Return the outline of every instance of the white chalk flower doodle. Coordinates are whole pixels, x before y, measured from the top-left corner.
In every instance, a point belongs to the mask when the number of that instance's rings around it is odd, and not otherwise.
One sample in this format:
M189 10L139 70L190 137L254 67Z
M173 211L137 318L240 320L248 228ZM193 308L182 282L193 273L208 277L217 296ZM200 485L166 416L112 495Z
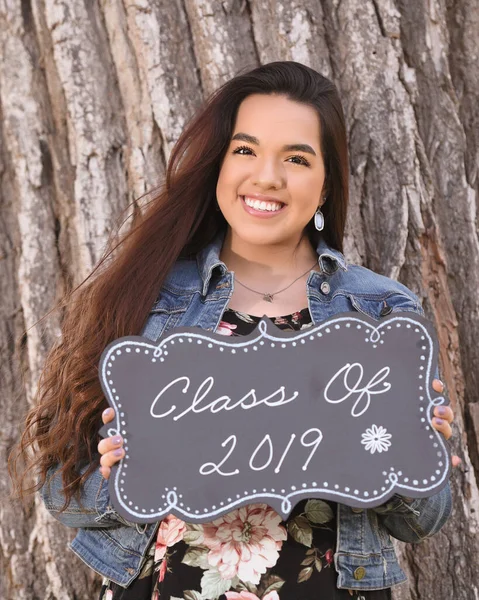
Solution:
M384 427L380 426L379 427L373 424L370 428L366 429L366 432L362 434L362 441L361 443L365 445L365 450L371 452L371 454L384 452L388 451L391 444L390 440L392 436L387 431Z

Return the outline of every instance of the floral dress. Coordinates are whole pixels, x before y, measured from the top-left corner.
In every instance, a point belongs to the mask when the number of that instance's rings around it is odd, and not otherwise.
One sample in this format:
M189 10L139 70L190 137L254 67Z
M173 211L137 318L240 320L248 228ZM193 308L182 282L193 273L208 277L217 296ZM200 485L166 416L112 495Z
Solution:
M337 574L334 567L334 558L336 535L336 503L317 499L299 501L286 521L265 503L252 504L233 510L210 523L190 524L171 514L161 521L155 542L150 547L138 578L126 589L108 580L104 580L99 600L391 600L390 589L364 592L336 589ZM246 335L252 331L261 318L226 309L216 333L231 336ZM306 308L290 315L270 318L282 330L301 330L312 326L310 311Z

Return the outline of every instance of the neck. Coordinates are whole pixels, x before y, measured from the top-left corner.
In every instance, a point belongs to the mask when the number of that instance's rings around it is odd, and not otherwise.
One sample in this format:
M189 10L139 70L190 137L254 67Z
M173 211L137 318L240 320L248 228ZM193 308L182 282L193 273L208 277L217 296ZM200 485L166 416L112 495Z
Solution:
M270 245L254 245L243 241L236 236L228 229L220 255L221 260L227 265L229 271L233 271L241 279L256 280L264 278L276 280L296 276L317 264L317 255L308 238L304 236L299 242L286 242L282 244Z

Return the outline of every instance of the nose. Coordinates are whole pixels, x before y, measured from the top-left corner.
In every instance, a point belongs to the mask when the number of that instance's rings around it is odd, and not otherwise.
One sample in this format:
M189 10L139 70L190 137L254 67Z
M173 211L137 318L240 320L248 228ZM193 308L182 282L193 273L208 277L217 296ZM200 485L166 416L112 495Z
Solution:
M266 159L256 161L256 169L252 177L253 184L263 189L279 189L283 187L285 183L284 169L281 164L272 159Z

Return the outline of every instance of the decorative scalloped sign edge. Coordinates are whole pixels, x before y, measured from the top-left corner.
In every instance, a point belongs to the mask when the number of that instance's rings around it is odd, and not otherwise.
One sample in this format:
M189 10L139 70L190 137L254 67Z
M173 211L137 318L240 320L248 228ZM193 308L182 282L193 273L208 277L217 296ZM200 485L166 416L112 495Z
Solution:
M448 448L443 437L430 425L434 406L446 403L443 396L432 397L432 375L437 363L437 345L432 324L413 312L394 313L378 321L353 313L342 313L308 329L296 332L282 332L265 316L249 336L228 337L191 327L177 328L165 334L155 344L143 337L131 336L114 341L103 352L100 367L100 378L106 397L115 411L115 420L100 431L104 435L120 434L124 437L126 456L113 468L109 486L113 504L120 514L132 522L155 522L171 512L189 522L208 522L237 507L254 502L266 502L286 518L299 499L314 497L335 500L354 507L373 507L384 503L395 493L413 497L424 497L437 492L446 485L451 468ZM401 329L409 335L411 344L395 357L406 362L411 354L420 347L418 363L396 377L401 379L407 375L417 379L417 414L410 416L422 432L401 441L403 448L417 448L416 452L409 452L408 464L397 464L397 456L391 467L386 459L393 445L398 445L398 435L390 432L390 424L375 415L362 420L364 424L359 428L358 451L382 466L380 481L368 490L320 475L296 477L294 473L306 471L318 448L325 438L322 429L311 427L301 433L284 436L274 458L274 435L266 434L250 456L249 469L234 491L222 493L210 489L205 491L205 496L216 497L212 503L199 505L178 481L167 486L158 484L153 506L150 498L142 500L144 483L140 478L152 476L137 473L129 487L128 482L133 453L139 451L130 440L137 436L139 422L143 443L155 449L159 455L170 453L171 445L157 446L163 434L153 434L165 422L170 427L184 417L185 424L204 412L233 412L240 427L242 415L234 412L236 408L248 410L262 405L263 414L273 415L272 409L279 408L278 414L303 394L297 391L293 376L289 375L289 383L265 399L259 400L255 394L242 396L243 401L231 409L233 400L220 402L222 397L202 406L203 399L196 404L194 399L182 412L176 406L185 401L185 396L202 366L215 376L210 380L219 381L223 376L223 392L225 379L233 381L247 356L262 357L256 375L250 359L248 374L255 384L255 376L268 379L268 373L260 370L268 362L276 377L275 361L263 360L278 352L293 358L312 343L320 355L322 347L331 348L341 329L353 346L359 332L370 353L384 352L393 364L394 350L384 345L385 336L400 340ZM314 379L319 369L312 361L312 381L320 381L318 398L331 407L335 405L345 407L346 400L357 399L353 407L347 402L352 417L359 418L373 407L375 395L385 394L392 389L387 377L392 378L391 370L384 376L388 367L372 369L357 362L346 363L351 369L336 361L332 377ZM224 433L216 440L217 456L226 455L223 460L207 461L198 469L200 484L202 475L213 475L216 479L211 485L220 488L228 478L237 476L238 462L228 460L235 450L237 435ZM276 476L283 465L288 474L278 479L278 485L269 483L275 478L270 473L264 485L248 485L248 472L267 470L265 466L255 467L254 462L265 447L270 459L268 467L274 463ZM149 377L149 388L144 381L135 382L144 410L134 403L135 411L127 406L132 395L131 387L124 397L122 389L138 377L138 372L145 374L145 361L153 368L153 375ZM360 395L363 388L351 386L351 378L368 370L375 373L373 385ZM287 466L293 446L297 452L316 445L314 451L302 455L308 460ZM411 474L411 470L424 462L425 454L429 454L427 472L420 477ZM341 382L348 392L345 399L334 397L334 386ZM167 402L168 410L157 414L162 402L173 388L175 392ZM187 454L177 459L178 470L187 471ZM185 375L185 363L196 369L194 376ZM165 381L165 367L170 383L162 387L159 380ZM229 415L224 415L218 429L224 428ZM134 432L129 430L134 414L136 419ZM212 356L211 352L222 354L222 361ZM211 444L212 435L208 435L204 445ZM150 382L156 377L155 370L159 372L157 384ZM390 401L389 411L398 404ZM287 399L287 389L295 391ZM209 453L200 449L194 455ZM431 461L431 453L435 456L435 465ZM208 387L203 377L203 390ZM144 367L138 371L139 360ZM197 389L195 398L202 395ZM410 333L417 334L412 341ZM290 412L287 421L295 415ZM368 399L366 410L364 398ZM384 359L377 364L384 365Z

